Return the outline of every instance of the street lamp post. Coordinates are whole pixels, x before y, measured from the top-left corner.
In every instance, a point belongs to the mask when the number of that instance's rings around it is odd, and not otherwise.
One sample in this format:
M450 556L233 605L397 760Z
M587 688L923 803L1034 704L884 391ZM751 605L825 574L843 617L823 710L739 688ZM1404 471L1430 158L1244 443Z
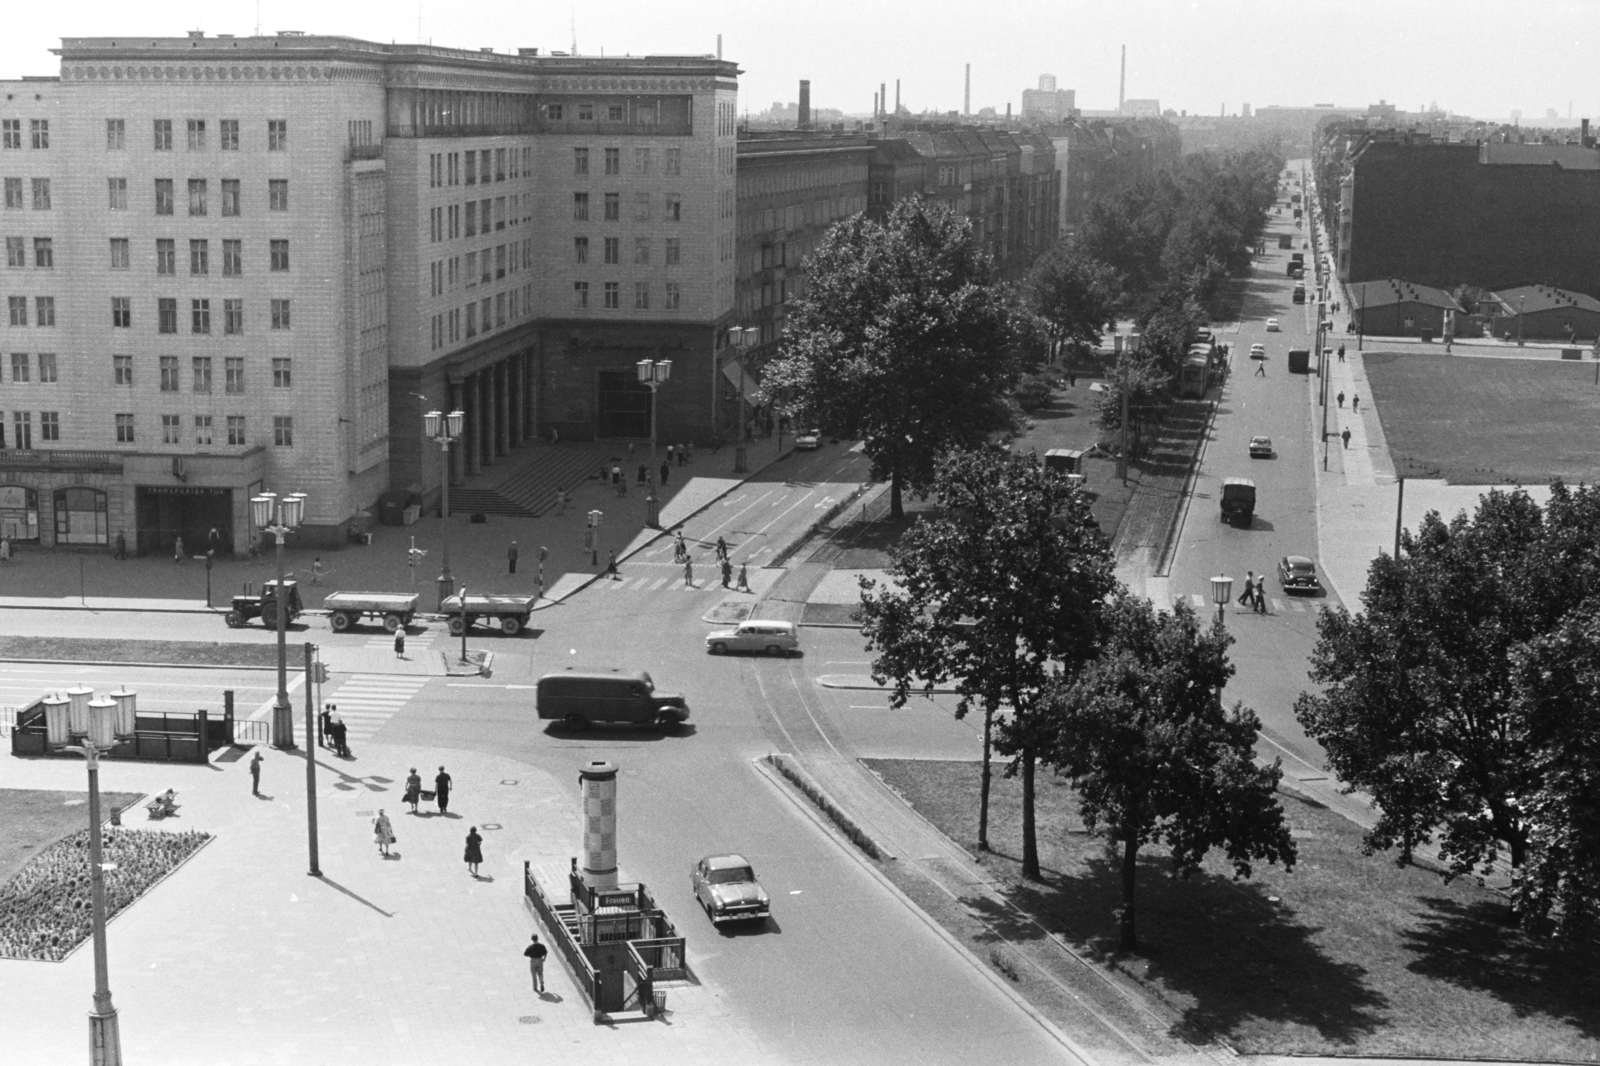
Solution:
M272 746L284 750L294 749L292 709L287 694L286 626L289 612L289 598L286 593L283 551L286 536L298 528L304 515L305 493L292 493L280 499L275 493L265 492L251 500L253 522L260 531L274 535L276 544L277 582L273 605L278 650L277 691L273 710Z
M759 330L754 327L734 327L729 329L729 338L738 353L736 360L739 367L738 400L739 414L737 442L735 456L735 473L747 473L747 454L745 400L745 360L749 351L759 343Z
M437 409L424 414L425 436L440 446L442 460L441 501L442 524L441 529L441 571L436 583L439 597L439 610L443 612L443 604L454 584L449 561L449 485L450 473L449 446L461 437L464 421L464 412L458 409L444 416Z
M95 983L93 1009L89 1015L91 1066L121 1066L120 1026L109 988L106 935L106 914L99 786L98 781L98 757L115 745L116 703L109 699L89 700L89 725L80 745L64 748L85 757L88 771L93 945Z
M650 466L646 502L646 525L652 528L659 527L657 508L658 502L656 494L655 475L657 432L657 410L658 388L670 378L672 360L657 360L643 359L636 363L637 379L650 389L652 396L650 412Z
M1213 600L1217 608L1217 620L1219 624L1225 624L1224 608L1231 598L1232 577L1219 575L1210 578Z

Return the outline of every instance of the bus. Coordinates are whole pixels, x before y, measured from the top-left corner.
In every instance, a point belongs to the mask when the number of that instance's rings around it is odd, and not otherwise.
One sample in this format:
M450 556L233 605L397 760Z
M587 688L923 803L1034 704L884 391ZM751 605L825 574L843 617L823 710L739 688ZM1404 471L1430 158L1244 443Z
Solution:
M1194 345L1189 350L1181 367L1179 377L1179 395L1186 397L1204 397L1208 384L1211 367L1211 352L1209 346Z

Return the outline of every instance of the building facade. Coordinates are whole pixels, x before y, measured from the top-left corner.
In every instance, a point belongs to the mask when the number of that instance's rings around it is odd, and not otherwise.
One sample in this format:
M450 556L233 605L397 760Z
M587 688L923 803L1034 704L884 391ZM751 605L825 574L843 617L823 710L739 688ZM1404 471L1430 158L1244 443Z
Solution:
M59 78L0 83L8 317L0 322L0 409L9 432L0 451L0 527L40 544L166 549L178 538L198 547L216 527L227 551L249 542L248 499L263 489L308 494L305 543L336 542L389 487L435 492L443 475L437 447L421 439L425 410L465 410L466 438L451 451L453 477L469 476L548 428L570 438L648 435L651 394L637 385L633 364L642 357L674 359L673 380L659 394L662 439L704 437L715 432L719 340L734 307L736 65L703 57L594 58L466 51L294 34L240 38L65 38Z

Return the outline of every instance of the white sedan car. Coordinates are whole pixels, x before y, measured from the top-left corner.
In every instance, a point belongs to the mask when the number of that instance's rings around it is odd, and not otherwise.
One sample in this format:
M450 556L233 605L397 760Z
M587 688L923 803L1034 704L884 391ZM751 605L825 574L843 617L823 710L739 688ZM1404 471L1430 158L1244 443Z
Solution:
M1279 332L1280 330L1279 320L1276 318L1268 318L1266 321L1266 330L1269 332Z
M1254 360L1263 360L1267 357L1264 345L1260 343L1252 343L1250 350L1249 357Z

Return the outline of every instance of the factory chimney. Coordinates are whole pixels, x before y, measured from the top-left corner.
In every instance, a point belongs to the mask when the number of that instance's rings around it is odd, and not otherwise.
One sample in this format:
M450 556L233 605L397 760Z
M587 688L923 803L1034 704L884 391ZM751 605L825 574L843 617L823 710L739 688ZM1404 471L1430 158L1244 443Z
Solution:
M897 78L896 83L896 104L894 113L898 114L901 104L901 84L900 79Z
M1590 122L1588 118L1581 119L1581 129L1580 144L1585 147L1592 147L1593 143L1590 137Z
M1126 45L1121 46L1121 71L1119 83L1119 93L1118 114L1123 112L1125 100L1126 68Z
M810 80L802 79L799 83L798 128L802 130L810 129L811 124L810 91Z
M965 82L963 112L963 116L970 116L970 63L965 65Z
M887 106L886 83L880 83L880 88L878 96L880 109L880 116L887 114Z

